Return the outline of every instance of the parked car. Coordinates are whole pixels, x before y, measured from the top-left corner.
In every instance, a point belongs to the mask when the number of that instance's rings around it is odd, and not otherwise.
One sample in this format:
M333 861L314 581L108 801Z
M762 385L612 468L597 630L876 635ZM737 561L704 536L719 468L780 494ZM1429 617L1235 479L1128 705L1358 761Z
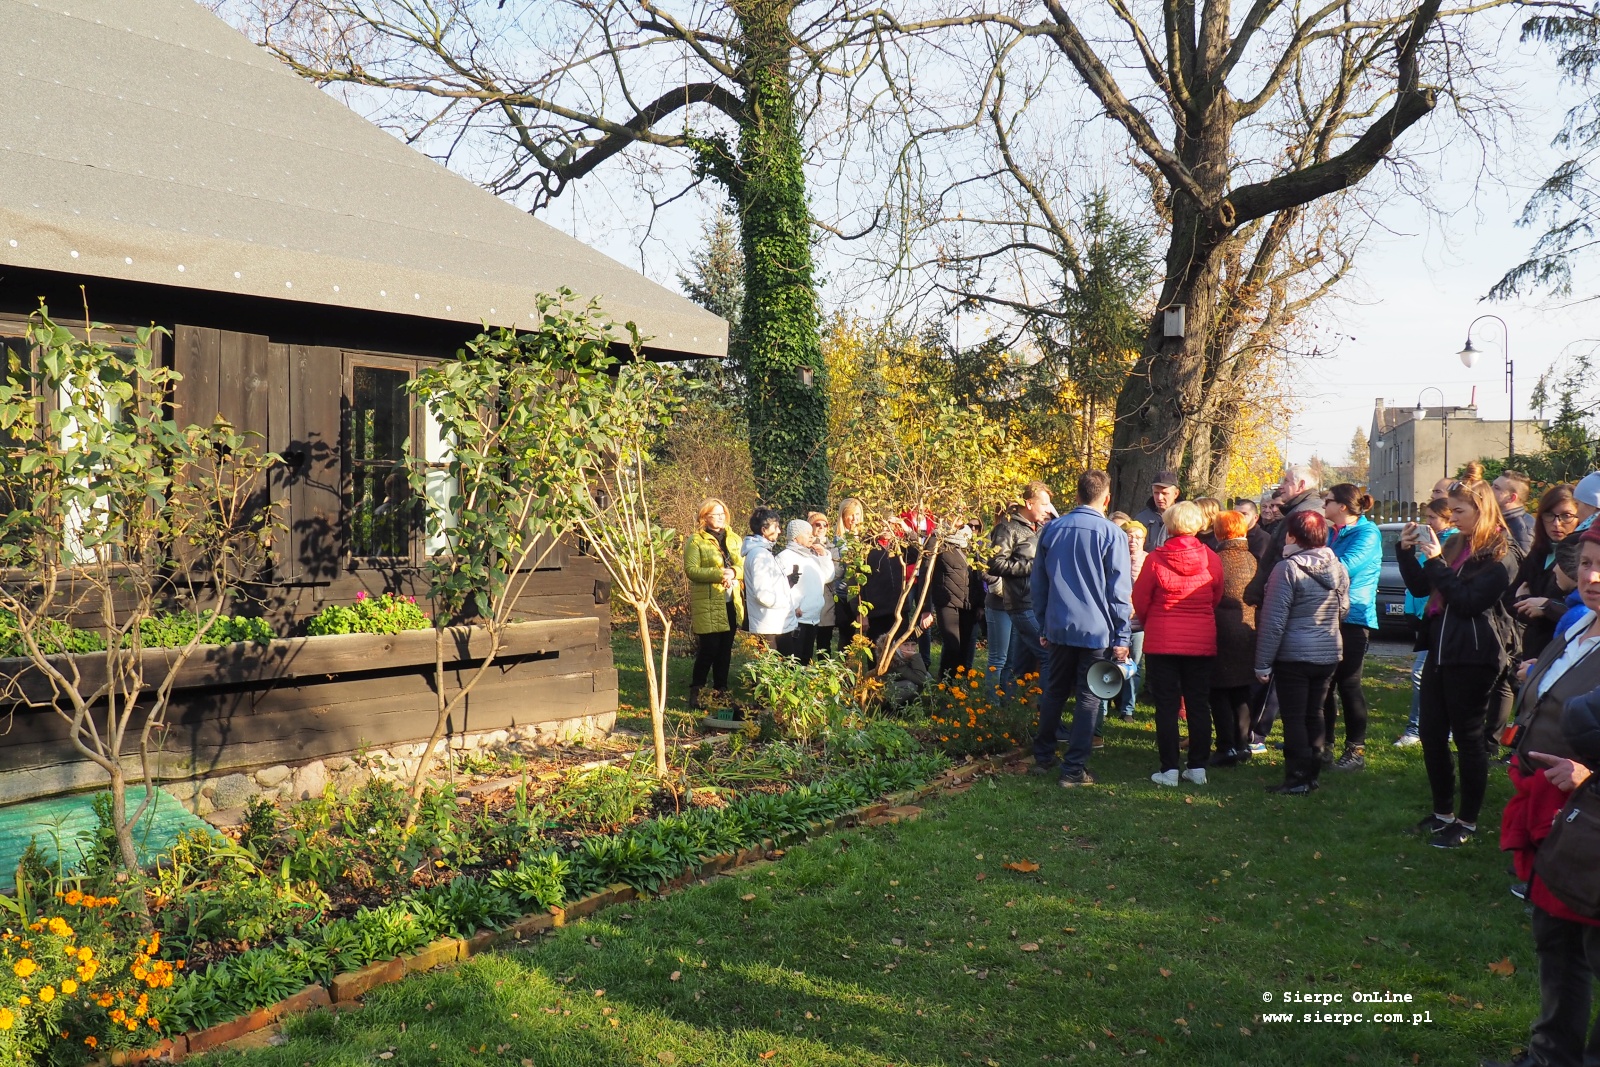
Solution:
M1396 556L1396 548L1402 531L1407 524L1402 522L1379 524L1382 546L1382 563L1377 595L1377 607L1380 635L1409 640L1415 637L1415 617L1407 614L1405 610L1406 589L1400 574Z

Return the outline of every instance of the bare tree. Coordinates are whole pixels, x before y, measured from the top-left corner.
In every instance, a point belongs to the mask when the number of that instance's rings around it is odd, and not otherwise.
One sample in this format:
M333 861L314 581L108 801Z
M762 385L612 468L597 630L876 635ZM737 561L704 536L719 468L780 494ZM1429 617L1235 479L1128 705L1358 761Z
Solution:
M1069 64L1092 106L1127 148L1130 169L1148 184L1151 208L1166 238L1165 269L1138 359L1118 399L1111 467L1119 506L1132 505L1157 469L1182 469L1191 488L1215 490L1230 461L1229 414L1261 357L1295 344L1292 323L1344 276L1366 223L1350 197L1383 164L1402 165L1395 155L1403 137L1447 100L1470 119L1485 66L1470 44L1469 27L1482 12L1515 0L1491 0L1446 9L1440 0L1357 0L1309 4L1254 0L1241 13L1227 0L1164 0L1137 6L1118 0L1069 7L1060 0L1043 0L1044 18L1032 22L1028 8L984 10L954 16L892 22L897 32L922 36L1004 25L1018 41L1041 40ZM1014 150L1019 107L1007 107L1005 70L1025 55L1018 44L993 49L991 70L979 71L997 163L986 177L1012 185L1026 214L962 222L1003 235L961 253L1000 260L1032 254L1070 268L1073 255L1061 196L1049 190L1049 178ZM1043 94L1055 68L1040 63L1019 80L1027 99ZM1182 336L1168 336L1165 312L1183 306L1186 315Z

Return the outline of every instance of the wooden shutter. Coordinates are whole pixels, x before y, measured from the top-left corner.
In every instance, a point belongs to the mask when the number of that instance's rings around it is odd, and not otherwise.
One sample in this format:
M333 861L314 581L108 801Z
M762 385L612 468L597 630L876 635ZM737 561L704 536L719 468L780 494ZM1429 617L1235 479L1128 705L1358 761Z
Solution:
M288 432L284 455L291 461L287 481L290 504L281 579L296 584L326 583L335 578L342 568L344 532L341 511L341 483L342 355L339 349L295 345L288 348Z

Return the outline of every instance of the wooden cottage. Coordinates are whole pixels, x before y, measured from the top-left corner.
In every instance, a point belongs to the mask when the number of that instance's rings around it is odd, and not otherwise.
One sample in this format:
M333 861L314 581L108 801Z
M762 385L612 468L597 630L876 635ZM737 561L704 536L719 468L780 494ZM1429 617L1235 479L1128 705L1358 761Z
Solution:
M636 321L656 359L724 355L725 322L439 166L295 76L193 0L0 0L0 33L8 55L0 82L0 345L20 346L28 316L43 298L59 322L79 318L85 297L93 319L127 329L154 322L171 331L162 356L184 377L174 399L185 421L206 423L219 413L287 459L272 488L286 503L264 608L280 634L293 635L320 607L386 591L422 593L423 532L384 502L405 440L427 441L425 421L401 386L428 362L448 358L483 326L530 322L536 293L564 288L599 299L613 319ZM318 647L308 642L258 661L198 664L183 681L163 769L177 795L220 807L255 789L302 793L364 747L402 754L432 726L431 634ZM603 572L595 561L568 550L551 559L519 608L529 621L494 681L481 684L456 732L470 737L607 720L617 707ZM96 785L100 774L75 759L53 714L18 709L0 740L0 802ZM222 793L198 780L229 775Z

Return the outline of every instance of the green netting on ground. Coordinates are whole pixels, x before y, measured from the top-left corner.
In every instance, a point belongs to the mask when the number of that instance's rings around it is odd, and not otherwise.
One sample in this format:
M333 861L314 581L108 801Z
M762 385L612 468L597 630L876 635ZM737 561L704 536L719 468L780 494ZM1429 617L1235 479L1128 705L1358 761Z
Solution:
M14 890L17 864L31 841L35 841L53 867L58 845L66 868L70 871L80 864L97 831L92 793L25 802L0 807L0 893ZM183 833L198 829L214 833L204 821L183 808L175 798L157 789L157 798L144 815L133 833L141 862L149 863ZM127 800L130 810L136 809L145 796L144 786L128 786Z

